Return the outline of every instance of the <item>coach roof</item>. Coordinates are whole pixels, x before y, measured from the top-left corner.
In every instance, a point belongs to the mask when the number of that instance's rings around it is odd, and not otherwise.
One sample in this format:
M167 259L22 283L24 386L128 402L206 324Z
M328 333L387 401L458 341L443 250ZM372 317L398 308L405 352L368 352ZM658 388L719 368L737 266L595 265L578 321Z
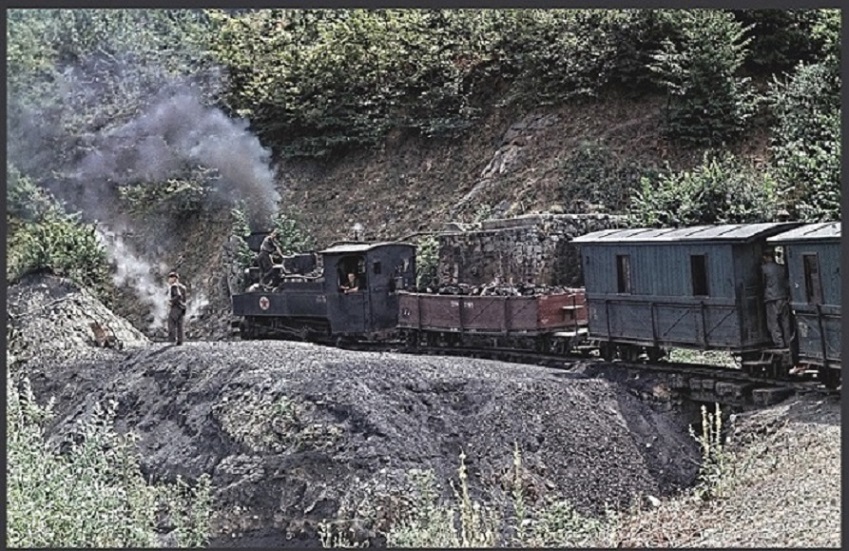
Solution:
M766 236L774 235L780 231L796 227L800 223L760 223L758 224L738 224L708 225L672 228L646 228L612 229L598 231L575 238L572 242L577 243L597 243L604 244L625 243L686 242L703 241L748 242Z
M806 224L779 234L766 240L771 243L777 243L808 240L826 241L835 240L840 240L841 234L841 222L827 222L821 223Z

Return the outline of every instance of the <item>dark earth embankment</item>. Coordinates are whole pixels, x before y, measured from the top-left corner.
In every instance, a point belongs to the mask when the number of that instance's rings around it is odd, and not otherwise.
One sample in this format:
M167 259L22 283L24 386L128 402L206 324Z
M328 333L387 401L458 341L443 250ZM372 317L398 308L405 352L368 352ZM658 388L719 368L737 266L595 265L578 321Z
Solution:
M505 507L509 500L508 478L515 444L521 450L529 496L566 498L584 513L600 513L606 505L625 507L642 494L661 495L693 482L699 457L684 420L674 412L658 412L616 384L567 372L491 361L355 352L291 342L191 342L181 347L137 341L125 343L124 349L94 356L91 344L62 337L84 322L70 312L47 309L24 324L19 312L62 298L86 311L95 308L93 297L52 276L40 276L10 289L9 308L18 341L34 351L23 366L40 401L56 396L56 416L48 434L57 443L72 429L74 420L89 414L95 401L117 401L116 428L138 432L143 469L156 478L195 477L209 472L214 488L213 545L284 545L292 541L313 544L318 521L369 517L385 524L398 516L410 494L409 470L430 468L449 496L445 481L456 479L460 451L465 452L472 493ZM66 352L58 358L51 347L39 355L41 342L63 342ZM371 527L362 525L362 535L368 537Z

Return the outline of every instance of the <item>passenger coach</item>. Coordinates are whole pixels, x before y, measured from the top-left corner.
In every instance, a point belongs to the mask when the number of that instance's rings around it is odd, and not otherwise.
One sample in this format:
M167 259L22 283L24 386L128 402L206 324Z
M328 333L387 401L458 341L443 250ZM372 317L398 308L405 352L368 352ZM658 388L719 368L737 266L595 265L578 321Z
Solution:
M767 242L780 248L789 271L791 299L791 305L796 321L799 363L814 366L825 384L831 386L839 385L841 370L841 287L840 264L841 254L840 239L841 235L840 222L808 224L769 238Z
M634 361L645 350L650 360L660 359L667 347L726 350L741 355L745 361L757 361L760 350L772 346L767 329L762 298L761 255L766 246L766 239L794 227L799 224L764 223L760 224L703 226L659 229L653 228L604 230L577 237L573 242L581 246L581 255L588 306L589 338L599 340L602 356L611 360L617 352L624 360Z

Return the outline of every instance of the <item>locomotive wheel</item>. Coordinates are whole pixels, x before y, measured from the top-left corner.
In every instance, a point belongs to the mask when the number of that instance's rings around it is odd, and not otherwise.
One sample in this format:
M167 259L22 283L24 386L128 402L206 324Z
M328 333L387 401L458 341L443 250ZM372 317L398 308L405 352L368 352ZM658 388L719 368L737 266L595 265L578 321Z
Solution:
M239 335L242 340L253 340L255 337L255 332L252 324L247 319L240 321L239 328Z
M610 343L601 343L599 346L599 351L601 356L605 361L610 362L614 360L615 354L615 346Z

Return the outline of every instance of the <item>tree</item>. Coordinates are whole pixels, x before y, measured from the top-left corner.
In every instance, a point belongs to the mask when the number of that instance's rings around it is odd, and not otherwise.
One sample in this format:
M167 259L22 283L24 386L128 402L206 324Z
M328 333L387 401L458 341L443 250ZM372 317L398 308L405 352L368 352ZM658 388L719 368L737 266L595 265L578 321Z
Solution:
M655 61L651 66L662 86L666 89L669 101L666 117L667 133L685 144L718 146L731 141L740 135L755 112L755 96L748 78L736 76L746 58L747 46L750 40L745 38L746 29L730 13L716 10L691 10L680 12L680 40L664 40L661 51L654 56Z

